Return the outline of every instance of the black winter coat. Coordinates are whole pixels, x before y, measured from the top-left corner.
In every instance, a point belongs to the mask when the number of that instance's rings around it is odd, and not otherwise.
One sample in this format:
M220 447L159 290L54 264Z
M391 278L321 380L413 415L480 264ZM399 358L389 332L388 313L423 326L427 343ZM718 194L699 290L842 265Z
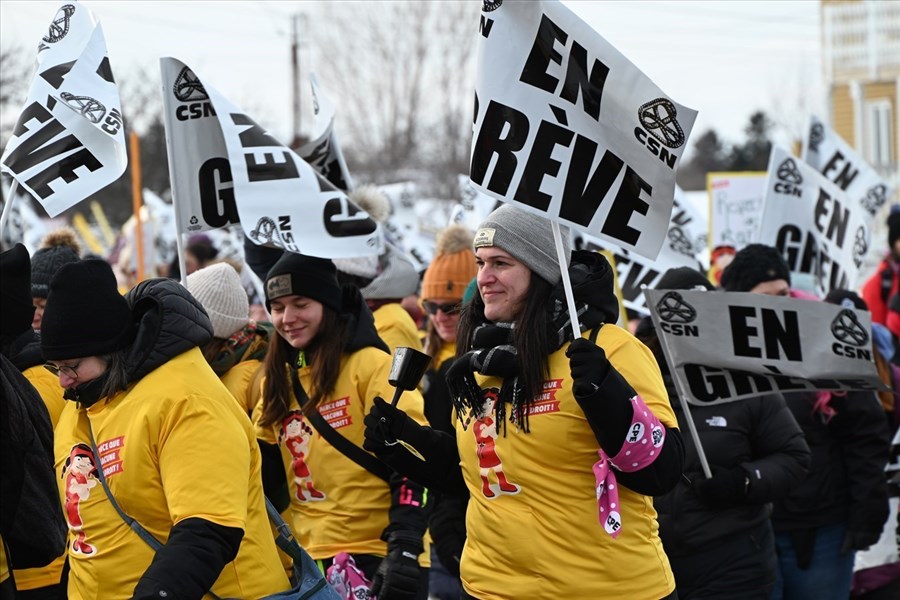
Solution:
M800 428L788 409L781 395L776 394L711 406L691 406L690 410L711 469L729 469L739 465L747 472L751 482L746 500L729 506L714 508L703 502L694 490L691 482L705 477L693 439L689 432L685 413L669 377L665 376L671 402L683 435L685 450L684 477L671 492L654 500L660 526L660 535L669 556L688 555L721 543L738 533L752 531L769 518L771 501L786 495L804 476L810 464L810 452Z

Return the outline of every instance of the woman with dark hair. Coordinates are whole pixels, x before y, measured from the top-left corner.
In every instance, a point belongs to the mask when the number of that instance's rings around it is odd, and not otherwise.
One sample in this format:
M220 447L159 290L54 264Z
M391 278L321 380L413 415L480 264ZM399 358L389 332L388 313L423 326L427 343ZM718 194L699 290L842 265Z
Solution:
M506 204L489 215L474 237L479 292L461 316L457 337L459 356L446 374L455 408L455 437L419 426L398 409L378 400L366 420L366 446L400 471L430 487L450 492L462 485L471 495L467 510L467 539L460 564L465 597L485 599L516 598L672 598L676 586L659 538L651 496L668 491L680 477L683 447L658 369L649 351L626 331L614 325L618 314L611 267L599 253L574 251L569 268L582 336L574 341L549 222ZM406 446L385 444L394 438L406 441ZM406 449L412 446L424 461Z
M55 467L60 496L70 528L68 598L122 599L200 598L210 591L223 598L259 598L289 589L290 585L279 560L267 516L260 476L262 459L249 420L207 364L198 347L211 339L212 326L198 303L179 283L164 279L145 280L122 298L111 267L103 260L86 260L64 266L52 280L43 321L41 344L47 367L58 376L68 401L55 429ZM123 511L162 545L157 550L125 520Z
M383 478L337 449L321 432L335 433L355 447L363 444L363 420L374 399L394 393L388 382L392 362L386 346L376 333L372 314L355 285L339 286L333 261L287 252L273 265L265 281L266 303L278 336L271 341L263 365L262 398L254 413L259 437L269 461L274 447L281 483L290 487L290 516L287 520L301 545L326 570L340 553L348 553L372 582L372 590L380 600L426 598L428 590L427 569L420 568L420 559L427 559L423 542L427 521L425 490L420 486L391 472ZM418 422L424 423L422 399L418 391L405 392L399 402ZM268 466L265 478L270 487L277 479Z

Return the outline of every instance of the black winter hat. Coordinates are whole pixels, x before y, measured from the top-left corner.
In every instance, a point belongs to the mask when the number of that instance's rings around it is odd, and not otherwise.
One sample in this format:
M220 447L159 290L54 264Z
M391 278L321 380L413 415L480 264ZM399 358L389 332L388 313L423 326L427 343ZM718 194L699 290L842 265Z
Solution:
M867 303L856 293L852 291L844 289L836 289L831 291L825 296L824 301L828 303L844 306L846 308L852 307L859 310L868 311L869 309Z
M734 292L748 292L761 283L783 279L790 285L790 272L786 261L774 247L761 244L750 244L736 253L731 263L724 269L721 279L721 286L725 291Z
M31 259L31 293L33 297L42 298L47 298L51 279L62 266L79 260L80 247L75 236L74 231L68 228L62 228L47 235L42 241L42 247L34 253Z
M15 337L28 330L31 326L35 308L33 304L31 293L31 263L27 249L21 244L16 244L14 247L0 254L0 298L2 298L2 310L0 310L0 336L7 337Z
M134 340L136 329L131 310L125 298L119 293L115 276L110 265L102 260L90 259L64 265L52 279L41 326L41 346L45 360L62 360L92 356L101 356L127 347Z
M889 247L893 248L894 243L900 238L900 204L892 206L887 220L888 230L888 235Z
M294 295L306 297L317 301L339 313L342 305L342 292L336 276L336 268L332 260L286 252L267 273L265 289L266 299L266 307L269 311L271 301L280 297Z
M689 290L698 289L698 288L710 291L715 289L711 282L701 273L695 269L688 267L670 268L664 273L656 287L658 289Z

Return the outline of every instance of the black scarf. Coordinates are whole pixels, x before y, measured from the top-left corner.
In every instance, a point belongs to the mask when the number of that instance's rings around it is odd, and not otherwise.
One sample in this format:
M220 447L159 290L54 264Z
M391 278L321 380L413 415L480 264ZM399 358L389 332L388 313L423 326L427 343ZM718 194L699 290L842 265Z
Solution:
M522 389L519 376L521 367L516 348L517 327L511 323L492 323L484 318L483 305L474 302L470 305L476 324L468 351L453 362L447 372L447 384L457 416L466 427L471 419L483 414L485 398L475 379L474 373L504 378L494 409L496 423L503 423L504 436L506 429L506 404L511 405L509 420L528 433L528 413L535 400ZM575 251L572 255L569 271L580 331L601 327L606 322L616 322L618 314L618 304L613 291L613 277L611 267L602 255L586 251ZM547 305L548 341L545 353L547 357L574 338L562 282L553 288Z

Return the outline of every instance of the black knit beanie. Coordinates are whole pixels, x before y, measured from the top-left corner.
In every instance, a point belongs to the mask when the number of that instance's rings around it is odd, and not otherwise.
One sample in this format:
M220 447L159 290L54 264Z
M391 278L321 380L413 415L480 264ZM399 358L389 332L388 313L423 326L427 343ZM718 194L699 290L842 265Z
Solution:
M839 305L849 308L851 307L859 310L868 311L868 305L858 294L853 291L842 289L836 289L831 291L825 296L824 301L828 303Z
M889 247L893 248L894 243L900 238L900 204L891 207L891 210L887 219L888 231L888 237Z
M77 252L68 246L60 245L38 249L35 253L31 261L32 272L31 277L31 293L33 297L44 298L48 297L50 281L62 266L80 260Z
M109 264L102 260L90 259L64 265L52 279L41 326L41 346L45 360L62 360L92 356L101 356L125 348L134 340L136 328L131 311L125 298L119 293L115 276Z
M790 272L786 261L774 247L761 244L750 244L736 253L731 263L724 269L721 279L721 286L725 291L736 292L748 292L761 283L783 279L790 285Z
M288 252L285 252L267 274L265 287L266 307L269 311L271 301L280 297L294 295L306 297L319 302L340 314L342 303L342 291L337 279L335 265L331 260Z
M701 273L695 269L688 267L679 267L667 270L663 275L656 286L656 289L689 290L698 289L702 289L710 291L715 289L711 282Z
M31 266L28 251L22 244L16 244L14 247L0 254L0 298L2 298L2 307L0 307L0 334L4 337L15 337L28 330L31 326L35 308L33 304L31 293Z

